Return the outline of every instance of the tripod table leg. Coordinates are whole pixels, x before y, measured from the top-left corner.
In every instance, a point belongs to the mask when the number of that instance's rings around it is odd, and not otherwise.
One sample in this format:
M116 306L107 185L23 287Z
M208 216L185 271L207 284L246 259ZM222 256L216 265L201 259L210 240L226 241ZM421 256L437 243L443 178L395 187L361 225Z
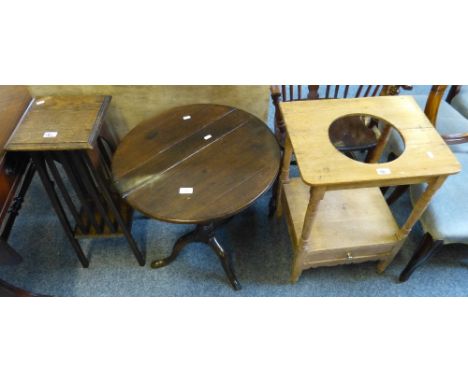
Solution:
M224 270L232 286L236 290L240 290L241 286L235 275L232 266L232 260L228 253L224 250L218 241L215 236L215 228L224 223L224 221L216 223L211 222L204 224L200 224L192 231L180 237L174 245L171 255L165 258L156 260L151 263L151 268L161 268L173 262L178 256L184 247L190 243L197 242L203 243L209 246L216 254L220 260Z

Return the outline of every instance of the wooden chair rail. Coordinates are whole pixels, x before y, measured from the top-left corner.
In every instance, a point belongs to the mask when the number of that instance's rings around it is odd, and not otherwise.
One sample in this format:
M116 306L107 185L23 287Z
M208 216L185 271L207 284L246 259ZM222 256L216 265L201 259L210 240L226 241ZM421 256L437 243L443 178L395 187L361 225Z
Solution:
M447 85L433 85L430 91L425 107L424 112L432 124L435 126L440 105L444 93L447 88Z
M424 111L426 115L434 126L437 128L437 124L436 124L438 112L439 111L443 96L448 86L446 85L433 85L430 92ZM468 132L466 133L462 133L445 135L441 135L445 142L450 145L460 144L468 142ZM447 103L459 92L461 85L453 85L450 89L447 98Z
M468 141L468 133L462 133L458 134L442 135L441 135L445 142L449 145L453 145L467 143Z

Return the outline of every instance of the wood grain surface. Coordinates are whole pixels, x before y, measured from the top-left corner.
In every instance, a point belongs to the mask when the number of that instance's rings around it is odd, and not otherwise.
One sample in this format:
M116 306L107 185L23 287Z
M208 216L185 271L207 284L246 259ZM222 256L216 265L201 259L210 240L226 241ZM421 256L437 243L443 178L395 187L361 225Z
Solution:
M55 150L70 150L93 149L95 141L111 98L110 96L49 96L35 98L24 115L18 127L14 132L5 147L9 151L32 151Z
M322 266L328 266L378 260L377 271L382 273L397 254L411 229L424 211L434 194L448 175L460 171L460 164L412 97L406 96L383 96L370 98L289 102L280 104L286 123L287 137L278 195L280 195L294 249L291 281L296 282L304 269ZM379 142L378 151L382 151L382 147L388 137L389 126L396 128L405 142L405 149L402 155L392 162L377 163L377 154L371 155L371 163L361 163L342 154L331 143L329 130L335 121L346 116L364 115L372 116L384 121L382 138ZM404 224L399 228L379 188L383 186L417 183L428 182L428 188L418 201ZM294 151L301 177L289 179L290 157Z
M147 215L160 220L179 223L199 223L234 215L252 203L269 188L279 171L280 151L273 134L263 122L253 115L233 107L208 104L199 104L177 107L139 124L123 139L113 158L112 170L116 187L124 198L135 208ZM180 192L185 188L192 189L192 193L186 194Z
M460 171L460 165L451 151L415 101L412 96L382 96L353 99L340 99L287 102L280 105L286 124L288 133L300 170L303 181L312 186L326 185L329 190L334 187L341 189L348 187L363 187L418 183L425 177L453 174ZM405 150L399 158L389 163L361 163L353 160L340 153L329 140L329 127L337 119L346 115L355 115L357 114L368 114L387 121L399 131L405 142ZM387 170L380 171L381 167Z
M381 193L378 188L361 188L363 189L340 190L327 192L319 205L312 229L308 237L312 238L308 246L308 251L313 252L334 249L340 250L352 247L364 247L379 244L394 244L399 228ZM308 206L310 188L298 178L293 178L290 183L284 185L284 194L286 199L293 228L293 242L298 244L302 234L305 221L305 214Z

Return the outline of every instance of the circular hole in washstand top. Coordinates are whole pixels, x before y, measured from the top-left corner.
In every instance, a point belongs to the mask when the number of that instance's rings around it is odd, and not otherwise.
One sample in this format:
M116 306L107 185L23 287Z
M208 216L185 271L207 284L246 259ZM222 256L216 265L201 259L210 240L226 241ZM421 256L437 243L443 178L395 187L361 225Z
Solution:
M366 114L353 114L341 117L335 120L329 127L329 138L334 147L340 152L349 158L360 162L387 163L397 159L403 152L405 148L404 139L398 130L390 123L378 117Z

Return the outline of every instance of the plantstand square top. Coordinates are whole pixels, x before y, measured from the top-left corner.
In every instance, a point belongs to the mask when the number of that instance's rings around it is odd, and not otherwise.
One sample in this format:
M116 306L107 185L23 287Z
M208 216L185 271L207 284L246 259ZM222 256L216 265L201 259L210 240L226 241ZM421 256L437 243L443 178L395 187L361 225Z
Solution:
M280 107L285 121L287 130L303 181L310 186L322 186L328 189L340 189L418 183L432 177L454 174L460 171L460 165L437 131L411 96L381 96L350 99L340 99L301 101L280 103ZM331 124L341 116L363 114L374 116L391 124L400 132L405 144L405 150L398 159L387 163L362 163L349 158L338 151L330 141L328 131Z
M18 124L5 147L9 151L44 151L67 150L80 150L93 149L97 137L110 101L112 97L103 95L94 96L49 96L33 99Z

